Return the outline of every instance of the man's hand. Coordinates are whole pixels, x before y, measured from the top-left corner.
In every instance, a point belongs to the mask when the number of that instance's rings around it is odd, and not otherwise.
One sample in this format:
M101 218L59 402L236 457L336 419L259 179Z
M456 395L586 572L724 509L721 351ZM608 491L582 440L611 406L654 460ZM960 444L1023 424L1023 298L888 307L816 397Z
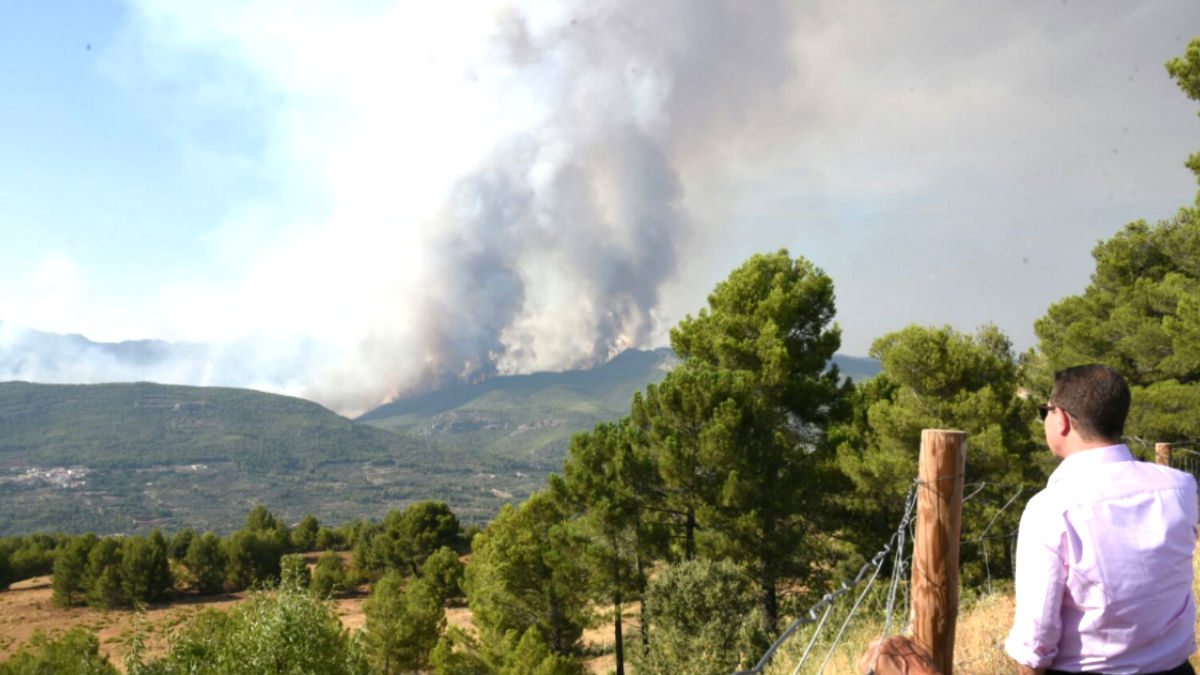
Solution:
M872 672L878 675L941 675L934 664L929 653L903 636L893 635L882 639L873 641L859 660L858 665L859 671L865 675Z

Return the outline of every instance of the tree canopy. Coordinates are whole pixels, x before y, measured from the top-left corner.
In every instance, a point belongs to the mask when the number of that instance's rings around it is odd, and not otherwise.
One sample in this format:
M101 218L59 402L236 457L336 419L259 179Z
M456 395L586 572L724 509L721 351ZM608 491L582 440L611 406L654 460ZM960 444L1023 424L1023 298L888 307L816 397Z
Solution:
M706 524L716 536L711 539L714 556L744 559L758 585L764 628L773 632L778 616L777 583L784 578L808 579L814 571L812 552L818 544L812 533L825 528L817 524L825 513L830 491L837 485L824 435L830 423L847 415L849 386L841 384L837 369L829 364L840 343L840 329L832 323L835 311L832 279L810 262L782 251L754 256L718 284L697 317L688 316L671 333L672 346L684 360L682 368L703 373L707 368L716 371L707 381L720 387L720 393L695 409L706 426L700 437L700 453L716 478Z
M1081 295L1070 296L1052 305L1034 327L1040 342L1034 362L1051 371L1085 363L1102 363L1118 369L1131 384L1134 399L1126 432L1151 442L1200 440L1200 419L1189 413L1200 407L1200 210L1183 209L1170 219L1151 226L1142 220L1128 225L1110 239L1099 243L1092 252L1097 265L1090 284ZM1049 378L1044 375L1041 389L1048 389Z

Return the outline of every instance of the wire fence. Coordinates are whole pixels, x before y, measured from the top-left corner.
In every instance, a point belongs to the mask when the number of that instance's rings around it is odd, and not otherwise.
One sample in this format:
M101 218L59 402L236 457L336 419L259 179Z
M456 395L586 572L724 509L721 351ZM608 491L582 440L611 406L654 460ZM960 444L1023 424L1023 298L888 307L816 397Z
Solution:
M882 614L877 635L880 639L909 630L909 577L912 562L911 543L914 539L917 493L922 481L914 480L905 499L904 511L887 544L848 581L837 590L825 595L785 629L752 668L738 672L733 675L761 675L774 658L781 655L781 647L796 635L801 627L813 626L802 650L798 646L790 651L796 662L791 675L798 675L806 665L813 666L820 657L820 664L813 673L821 675L829 665L848 633L848 628L875 590L875 610ZM983 500L1002 504L978 532L963 533L959 543L979 547L987 594L994 593L993 553L1005 550L1010 561L1015 548L1016 530L997 532L997 524L1004 522L1003 515L1022 503L1021 496L1032 494L1038 487L1031 484L1010 484L983 481L964 485L964 503ZM835 611L838 600L856 590L855 601L846 611ZM893 560L885 588L877 588L877 582L888 559ZM838 631L831 639L821 640L824 631L836 625ZM988 646L1000 651L1001 645L998 639ZM878 656L878 646L871 659L872 671Z
M1200 452L1190 448L1178 447L1172 447L1170 466L1189 473L1200 482Z
M759 675L773 658L776 652L802 625L817 623L817 628L792 674L798 673L811 654L816 643L816 638L824 627L837 600L866 580L866 584L839 630L838 636L828 650L822 668L826 665L844 634L851 619L872 587L889 555L895 553L897 560L894 571L906 566L905 561L910 558L904 554L904 545L908 538L910 525L914 517L918 482L914 481L905 500L905 511L900 523L887 544L867 563L860 570L853 580L842 584L841 588L825 595L804 614L794 620L767 650L755 666L747 670L739 671L733 675ZM892 574L894 585L899 573ZM819 618L817 613L824 609ZM894 599L894 592L889 595Z

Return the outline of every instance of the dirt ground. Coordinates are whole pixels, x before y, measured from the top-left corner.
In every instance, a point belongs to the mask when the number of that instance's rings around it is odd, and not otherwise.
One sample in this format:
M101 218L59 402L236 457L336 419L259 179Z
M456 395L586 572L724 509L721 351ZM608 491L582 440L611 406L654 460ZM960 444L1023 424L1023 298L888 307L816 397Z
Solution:
M131 633L138 616L131 610L99 610L86 607L59 608L53 605L51 599L50 577L45 576L14 583L8 591L0 593L0 659L7 658L40 629L53 637L81 624L98 635L101 651L120 667L124 656L124 641ZM196 614L210 608L227 610L245 598L244 592L211 596L183 596L170 603L149 606L143 615L149 640L147 647L153 652L164 649L169 631Z
M98 635L101 650L118 668L122 668L126 649L125 643L139 618L132 610L99 610L86 607L59 608L53 605L51 599L50 577L44 576L15 583L6 591L0 593L0 660L6 659L40 629L53 637L81 624ZM211 596L184 595L169 603L152 605L143 614L148 641L146 647L151 654L161 653L167 647L167 639L171 631L205 609L228 611L247 598L244 592ZM588 671L600 675L615 671L615 658L612 653L612 625L604 625L584 632L584 640L590 647L592 653L602 653L585 661ZM361 629L365 622L363 610L364 595L336 599L336 611L343 625L353 630ZM474 631L468 607L449 607L447 611L447 624Z

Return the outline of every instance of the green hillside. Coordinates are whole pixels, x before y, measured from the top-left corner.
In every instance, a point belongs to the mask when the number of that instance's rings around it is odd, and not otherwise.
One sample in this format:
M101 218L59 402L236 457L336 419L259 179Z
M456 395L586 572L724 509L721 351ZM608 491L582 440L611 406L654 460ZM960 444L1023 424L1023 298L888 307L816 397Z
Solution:
M355 423L309 401L248 390L149 384L51 385L10 382L0 384L0 536L38 530L116 532L139 532L155 527L233 530L252 506L261 502L292 521L311 511L323 521L337 523L354 518L379 518L388 510L421 499L445 499L466 520L484 521L512 497L523 498L537 483L527 467L433 444L425 439Z
M629 351L591 370L498 377L477 384L452 387L392 402L351 421L307 400L241 389L150 384L51 385L16 382L0 384L0 536L38 531L117 533L188 527L230 532L253 506L261 503L291 522L310 512L326 523L379 518L389 510L422 499L444 500L467 522L486 522L504 503L520 501L545 484L547 473L560 471L572 434L627 414L632 394L661 379L676 360L671 350ZM869 359L845 361L837 359L844 373L856 379L873 375L879 364Z
M434 441L440 446L525 463L543 472L560 470L573 433L593 428L598 422L615 420L629 413L632 395L661 380L678 361L669 347L650 351L628 350L603 365L587 370L496 377L477 384L460 385L392 402L360 416L357 421L385 429L401 431ZM871 378L880 371L877 359L835 355L834 360L843 375L856 381Z
M628 413L632 394L661 379L677 361L670 349L650 351L628 350L603 365L587 370L496 377L477 384L456 386L390 403L361 416L357 421L385 429L405 432L435 441L441 447L472 451L529 465L544 472L560 470L572 435L603 421L615 420Z
M89 385L51 385L11 382L0 384L0 465L11 467L38 464L82 464L99 468L143 467L152 465L204 462L232 462L247 470L308 470L321 465L345 461L410 457L423 453L424 442L356 424L308 400L241 389L171 386L146 383Z

